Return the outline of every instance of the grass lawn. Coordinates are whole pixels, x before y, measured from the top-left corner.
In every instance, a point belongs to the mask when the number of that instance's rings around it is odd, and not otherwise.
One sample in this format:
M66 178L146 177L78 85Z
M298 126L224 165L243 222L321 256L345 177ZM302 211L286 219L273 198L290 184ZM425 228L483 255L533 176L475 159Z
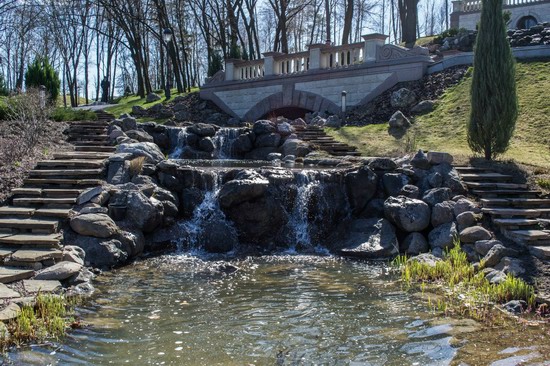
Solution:
M146 102L146 98L141 98L138 96L133 95L128 97L123 97L118 101L116 106L110 107L105 109L105 111L114 114L117 118L122 114L127 113L131 113L133 106L141 106L147 109L153 106L153 105L166 102L164 98L164 91L154 91L158 94L163 98L157 101L149 103ZM176 89L172 89L171 93L171 97L173 98L179 95L186 95L189 93L178 93ZM190 92L195 92L199 90L199 88L192 88Z
M437 151L445 151L454 155L461 162L473 156L466 139L468 121L470 110L470 94L471 78L469 74L457 85L449 89L437 102L437 106L432 113L417 117L407 135L400 140L395 139L387 133L387 123L360 127L346 127L339 129L331 129L327 132L337 139L355 146L366 156L394 156L419 149ZM550 90L550 61L537 61L539 62L518 63L516 76L520 110L515 132L508 152L499 158L503 160L514 160L520 163L550 169L550 101L545 91Z

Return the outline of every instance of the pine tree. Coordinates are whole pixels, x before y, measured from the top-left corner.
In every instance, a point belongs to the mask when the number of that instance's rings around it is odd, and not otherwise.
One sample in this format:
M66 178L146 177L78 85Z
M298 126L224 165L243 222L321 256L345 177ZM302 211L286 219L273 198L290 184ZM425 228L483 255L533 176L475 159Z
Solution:
M515 127L518 111L515 76L515 62L506 35L505 23L502 14L502 0L483 0L482 7L481 19L474 52L474 67L471 91L471 110L468 133L468 142L471 149L477 153L483 153L486 159L490 160L503 153L508 149Z
M9 95L9 91L6 85L4 77L2 73L0 73L0 96L7 96Z
M209 65L208 70L208 76L211 77L215 75L218 71L223 70L223 61L222 57L218 51L214 51L212 55L212 59Z
M47 58L37 57L33 63L29 64L25 73L25 86L28 88L38 88L42 85L44 85L49 96L50 103L54 104L60 92L60 81L57 73L49 62Z

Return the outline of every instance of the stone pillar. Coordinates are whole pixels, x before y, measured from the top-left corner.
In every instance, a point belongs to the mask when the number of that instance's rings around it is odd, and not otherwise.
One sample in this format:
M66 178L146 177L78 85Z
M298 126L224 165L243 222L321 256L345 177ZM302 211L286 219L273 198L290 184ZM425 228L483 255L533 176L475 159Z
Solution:
M377 33L365 35L362 36L364 40L365 44L364 49L364 62L376 61L377 52L378 48L384 45L386 40L388 36L383 34Z
M270 76L275 75L276 72L275 67L275 63L274 56L279 53L275 52L267 52L262 54L264 57L264 76Z
M321 57L321 49L327 46L324 44L313 44L309 46L309 69L311 70L320 69L323 67Z
M453 8L452 12L462 12L464 11L463 4L463 0L456 0L452 1Z
M233 81L234 79L234 61L232 60L226 60L225 67L225 81Z

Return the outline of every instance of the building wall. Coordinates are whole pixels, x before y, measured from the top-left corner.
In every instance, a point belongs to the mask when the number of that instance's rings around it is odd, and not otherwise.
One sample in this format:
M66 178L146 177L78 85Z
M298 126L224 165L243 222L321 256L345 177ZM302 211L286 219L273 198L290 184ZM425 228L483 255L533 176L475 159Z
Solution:
M527 16L532 16L536 18L539 23L544 22L550 22L550 1L530 5L509 7L504 7L504 9L510 11L512 14L511 21L508 28L515 29L520 18ZM476 26L480 19L480 12L474 12L470 13L453 13L451 17L457 20L458 24L452 24L453 27L458 28L465 28L471 30L475 30Z

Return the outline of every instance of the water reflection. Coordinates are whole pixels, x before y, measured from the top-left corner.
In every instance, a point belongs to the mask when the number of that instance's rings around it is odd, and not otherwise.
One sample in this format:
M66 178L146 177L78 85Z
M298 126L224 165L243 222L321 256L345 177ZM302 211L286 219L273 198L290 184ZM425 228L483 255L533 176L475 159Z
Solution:
M480 328L474 321L439 318L426 310L425 304L401 290L398 281L380 264L369 264L327 257L305 256L287 256L237 259L230 262L241 269L229 275L218 262L186 256L167 256L150 260L100 276L96 298L80 310L90 327L72 332L61 345L50 347L41 346L8 355L14 364L35 365L55 364L95 365L118 364L151 365L438 365L456 364L461 352L474 342ZM545 356L536 344L533 349L510 349L511 343L491 355L483 354L483 364L510 365L520 357L531 362L541 362Z

